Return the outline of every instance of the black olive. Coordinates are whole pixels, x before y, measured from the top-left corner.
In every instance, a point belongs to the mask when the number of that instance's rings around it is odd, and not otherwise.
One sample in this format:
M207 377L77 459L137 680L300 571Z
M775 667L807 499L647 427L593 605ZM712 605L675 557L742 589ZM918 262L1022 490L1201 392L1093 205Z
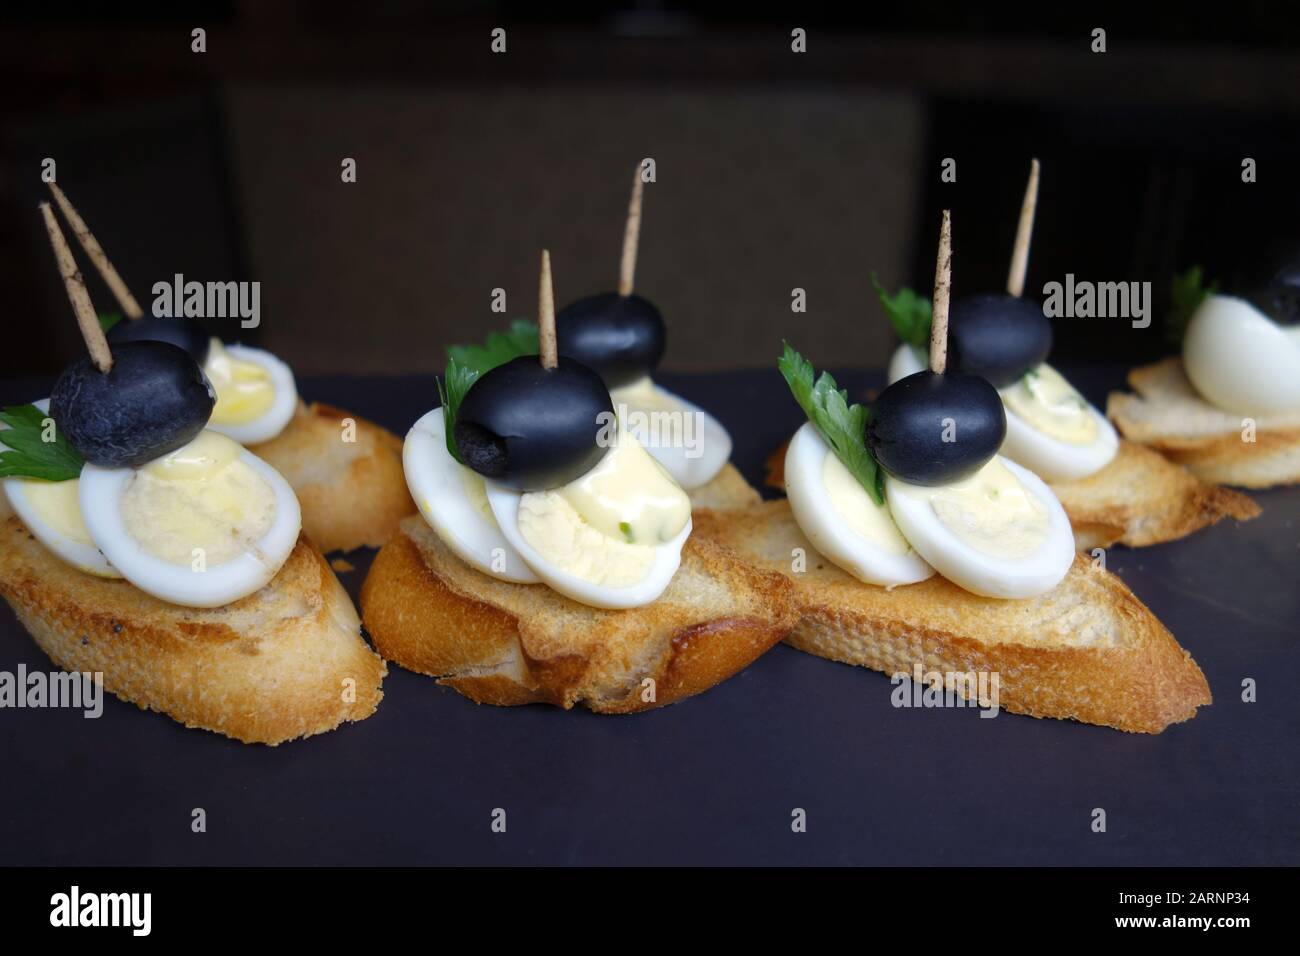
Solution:
M211 337L203 327L192 319L184 317L146 316L136 320L122 319L107 334L110 345L132 341L158 341L170 343L189 353L200 367L204 365L209 352Z
M107 467L139 467L188 443L203 429L210 417L216 400L212 387L194 359L179 347L162 341L125 342L113 348L113 367L104 374L87 357L66 368L51 391L49 412L64 436L85 461Z
M607 449L599 440L612 426L614 415L610 393L595 370L562 355L555 369L544 369L536 355L518 357L485 373L470 387L459 408L453 435L463 463L485 477L523 491L554 489L571 481L595 467Z
M954 303L951 309L948 330L948 361L950 368L981 377L1000 388L1015 381L1047 358L1052 346L1052 328L1040 305L1030 300L1003 294L983 294L965 298Z
M556 319L558 351L597 371L610 389L626 385L652 372L662 358L666 345L666 328L659 310L646 299L636 295L623 296L615 292L586 297L573 302L558 313Z
M1263 274L1253 278L1246 290L1246 298L1258 309L1274 321L1283 325L1292 325L1300 323L1300 256L1286 258L1279 266L1276 261L1262 270Z
M1007 431L1004 406L996 389L985 379L962 372L935 373L925 369L894 382L879 395L871 407L866 428L866 443L881 467L892 476L908 483L930 486L954 483L975 473L997 454Z

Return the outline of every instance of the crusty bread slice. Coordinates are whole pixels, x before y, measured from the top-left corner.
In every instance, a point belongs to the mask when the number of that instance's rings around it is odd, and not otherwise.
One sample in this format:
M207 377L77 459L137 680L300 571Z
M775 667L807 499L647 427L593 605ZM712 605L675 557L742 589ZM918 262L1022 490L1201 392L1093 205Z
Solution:
M1128 382L1137 394L1114 392L1108 397L1107 414L1127 438L1150 446L1207 481L1250 488L1260 488L1300 483L1300 413L1254 417L1254 441L1243 440L1245 417L1215 407L1203 399L1188 380L1180 357L1173 357L1129 371Z
M1119 579L1079 554L1066 577L1052 592L1032 599L1001 600L975 596L937 575L925 582L888 589L858 582L815 551L799 530L785 501L772 501L744 511L696 514L695 534L730 547L760 568L786 573L795 584L803 615L786 641L807 653L892 674L911 674L918 663L924 672L999 674L1001 708L1040 717L1068 718L1134 732L1161 732L1168 724L1193 718L1197 707L1211 702L1210 690L1199 668L1162 625ZM805 556L804 570L795 574L791 563L799 552Z
M747 507L758 503L761 499L759 492L749 484L735 467L728 461L717 475L707 483L689 492L693 509L724 510Z
M343 410L319 403L300 404L293 418L278 437L249 449L278 470L293 488L301 504L304 533L324 552L381 546L394 533L400 520L416 510L404 479L401 440L386 429ZM355 423L354 441L344 440L348 419Z
M1079 549L1086 550L1118 543L1136 547L1176 540L1228 517L1241 521L1253 519L1261 513L1259 505L1247 496L1204 480L1147 447L1122 438L1116 456L1108 465L1088 478L1050 483L1070 519Z
M544 702L568 709L579 703L599 713L629 713L666 705L704 691L735 674L780 641L797 617L789 583L780 574L756 570L719 545L691 537L683 550L682 564L665 593L650 606L620 611L599 610L571 601L543 585L519 585L496 580L466 565L448 550L419 516L404 519L399 533L377 554L361 592L362 617L379 653L406 668L433 676L476 702L503 705Z
M207 729L249 743L274 744L335 729L343 722L361 720L375 713L387 665L364 644L354 605L319 552L303 537L274 579L262 590L220 609L191 609L164 603L124 581L92 577L65 564L39 544L16 517L0 526L0 593L54 664L69 671L102 672L104 687L122 699L167 714L186 726Z
M1118 543L1134 548L1179 539L1230 516L1238 521L1256 518L1262 510L1250 497L1205 481L1159 454L1136 443L1121 439L1117 455L1106 467L1085 479L1049 483L1068 515L1075 535L1076 548L1085 551ZM765 484L784 491L784 460L788 442L767 458Z

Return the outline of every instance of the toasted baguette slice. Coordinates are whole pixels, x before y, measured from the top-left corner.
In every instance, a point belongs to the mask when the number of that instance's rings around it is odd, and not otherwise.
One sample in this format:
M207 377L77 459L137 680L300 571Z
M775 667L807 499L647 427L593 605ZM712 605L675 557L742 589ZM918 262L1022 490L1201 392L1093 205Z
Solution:
M665 593L650 606L622 611L599 610L571 601L543 585L522 585L498 581L466 565L448 550L419 516L404 519L399 533L378 553L362 589L362 617L379 653L403 667L432 676L479 703L514 705L543 702L569 709L579 703L599 713L631 713L669 704L704 691L735 674L780 641L797 617L790 584L779 574L755 570L720 545L690 537L683 551L681 566Z
M737 508L744 508L758 503L761 499L759 492L749 484L734 466L729 461L711 481L689 492L693 509L727 510Z
M1025 600L998 600L973 595L939 576L917 584L887 589L858 582L815 551L797 527L786 501L773 501L745 511L696 514L695 534L731 547L758 567L786 573L793 582L804 614L786 641L807 653L892 674L911 673L918 662L923 671L998 673L1001 708L1040 717L1068 718L1134 732L1158 733L1171 723L1193 718L1197 707L1212 702L1209 688L1198 666L1153 615L1120 580L1079 554L1065 579L1048 594ZM805 571L791 572L796 548L806 555Z
M1173 356L1155 364L1132 369L1127 380L1136 393L1110 393L1106 412L1127 438L1151 446L1207 481L1250 488L1262 488L1300 483L1300 413L1254 417L1254 441L1242 440L1246 417L1217 408L1204 400L1195 390L1186 375L1181 358Z
M403 475L401 440L386 429L340 409L318 403L300 404L294 416L278 437L249 449L279 471L293 488L301 504L304 534L325 553L364 546L379 547L395 532L400 519L416 511ZM349 419L356 425L346 435L355 441L344 440Z
M97 578L70 567L39 544L16 517L0 526L0 593L54 664L69 671L102 672L104 687L122 699L166 714L186 726L214 731L247 743L274 744L331 730L373 714L381 698L386 664L364 644L354 605L319 552L303 537L275 578L262 590L220 609L181 608L151 597L125 581Z
M1088 478L1050 483L1070 519L1079 549L1084 550L1121 543L1133 548L1179 539L1228 517L1241 521L1253 519L1261 513L1259 505L1247 496L1204 480L1152 450L1123 438L1116 455L1108 465Z
M1238 521L1256 518L1262 510L1249 496L1204 481L1159 454L1136 443L1121 439L1117 455L1106 467L1085 479L1049 483L1070 518L1077 550L1085 551L1118 543L1138 547L1179 539L1230 516ZM784 490L784 459L788 442L766 459L766 485Z

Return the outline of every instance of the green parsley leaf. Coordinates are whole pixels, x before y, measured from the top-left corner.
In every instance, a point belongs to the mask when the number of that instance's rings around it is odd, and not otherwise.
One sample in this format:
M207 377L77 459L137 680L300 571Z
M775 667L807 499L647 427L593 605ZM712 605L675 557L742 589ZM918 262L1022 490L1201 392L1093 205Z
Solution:
M620 532L622 532L628 543L634 543L634 535L629 522L623 521L619 523Z
M106 333L118 324L123 319L123 315L118 312L112 312L110 313L99 313L98 318L101 329Z
M519 356L539 354L538 329L536 323L521 319L513 320L507 331L497 331L490 334L484 344L454 345L447 349L448 356L463 367L480 375Z
M1218 291L1218 282L1204 283L1201 266L1195 266L1180 275L1175 275L1171 284L1170 304L1165 325L1166 337L1173 346L1181 346L1189 321L1204 300Z
M0 477L21 477L52 481L64 481L79 477L84 461L58 431L47 414L31 404L0 409L0 422L9 427L0 432Z
M788 384L795 399L811 422L840 460L879 506L884 504L883 473L865 444L865 429L869 413L866 407L848 402L847 392L839 389L830 373L823 372L816 379L813 365L787 344L783 343L783 354L778 361L778 368Z
M457 462L464 464L455 443L454 430L456 419L460 405L465 395L478 377L479 373L460 364L455 357L449 359L443 379L437 380L437 386L444 414L445 441L449 452Z
M537 355L539 351L538 327L535 323L521 319L512 321L508 330L492 332L484 344L454 345L446 349L449 359L443 379L437 381L437 385L444 413L444 421L448 451L456 461L464 464L455 445L454 426L461 401L478 377L500 365L524 355Z
M874 272L871 276L873 287L896 333L901 341L916 348L924 349L928 348L932 318L932 308L930 300L916 293L908 287L902 287L893 297L881 286Z

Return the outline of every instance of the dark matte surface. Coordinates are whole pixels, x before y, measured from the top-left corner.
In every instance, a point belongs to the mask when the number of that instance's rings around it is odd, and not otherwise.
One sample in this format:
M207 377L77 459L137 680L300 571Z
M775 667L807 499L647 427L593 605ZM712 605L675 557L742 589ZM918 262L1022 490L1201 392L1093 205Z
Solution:
M1241 527L1229 522L1184 541L1137 551L1112 549L1107 562L1160 617L1201 665L1215 695L1215 705L1159 736L1137 736L1075 723L1013 716L979 719L975 710L894 710L887 677L778 648L740 675L701 697L650 714L619 718L540 707L501 709L476 705L425 678L392 667L377 716L331 734L271 749L192 730L109 697L99 721L56 710L0 710L0 864L606 864L1300 864L1298 750L1300 489L1258 493L1264 517ZM775 371L663 380L719 415L736 437L736 462L757 482L763 457L791 433L799 417ZM348 407L400 431L436 401L431 379L337 380L305 382L304 393ZM7 610L0 611L0 670L51 666ZM1114 370L1076 376L1095 401L1123 377ZM0 401L29 400L38 382L0 385ZM370 559L365 553L342 579L355 595ZM856 391L879 381L879 375L849 373L842 382ZM1241 703L1240 684L1247 677L1257 680L1259 703ZM507 810L508 833L494 835L489 826L494 807ZM207 833L191 833L191 811L201 806L207 813ZM1107 812L1108 832L1090 832L1091 813L1098 806ZM792 808L807 810L807 833L791 833Z

